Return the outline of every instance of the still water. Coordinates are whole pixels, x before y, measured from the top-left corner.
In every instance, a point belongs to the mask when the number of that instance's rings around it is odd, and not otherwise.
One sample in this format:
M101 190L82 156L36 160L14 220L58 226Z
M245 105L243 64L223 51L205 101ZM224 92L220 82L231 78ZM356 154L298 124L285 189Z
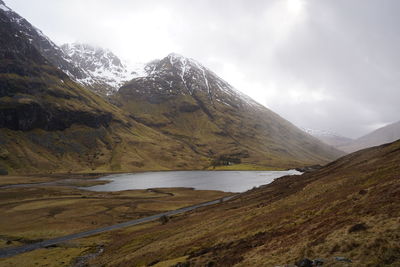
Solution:
M287 171L177 171L155 172L150 172L126 174L119 174L102 177L98 180L108 180L112 182L106 184L82 188L82 189L94 191L117 191L135 189L164 188L169 187L183 187L192 188L200 190L218 190L228 192L243 192L254 187L270 183L275 179L287 175L297 175L302 174L295 170L289 170Z

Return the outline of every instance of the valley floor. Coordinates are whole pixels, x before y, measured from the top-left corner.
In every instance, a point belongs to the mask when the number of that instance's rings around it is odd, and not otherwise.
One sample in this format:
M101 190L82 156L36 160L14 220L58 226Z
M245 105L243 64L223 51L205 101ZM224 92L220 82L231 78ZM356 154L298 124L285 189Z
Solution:
M100 175L52 175L48 176L34 175L32 176L0 176L0 213L2 218L0 222L0 249L15 247L53 238L132 220L220 198L231 194L215 191L203 191L184 188L176 188L145 190L135 190L115 192L92 192L75 188L75 186L88 186L105 182L92 180ZM44 249L40 249L8 258L0 259L0 266L78 266L92 257L92 253L100 251L103 245L108 244L111 236L115 233L109 232L95 236L69 242ZM154 221L150 225L161 225L160 221ZM140 225L136 228L142 228L146 226Z
M315 171L298 176L287 176L279 178L270 184L250 190L226 202L170 217L166 222L155 221L72 241L58 246L42 249L0 260L0 266L101 266L283 266L304 259L321 259L325 262L324 266L400 266L400 141L360 151L346 156ZM213 191L196 191L179 188L175 189L143 190L104 193L83 191L64 186L47 185L35 187L3 188L0 192L0 212L4 218L0 222L1 247L9 247L117 223L222 197L229 194ZM21 183L45 181L54 178L32 177L18 178ZM86 183L91 180L77 179Z

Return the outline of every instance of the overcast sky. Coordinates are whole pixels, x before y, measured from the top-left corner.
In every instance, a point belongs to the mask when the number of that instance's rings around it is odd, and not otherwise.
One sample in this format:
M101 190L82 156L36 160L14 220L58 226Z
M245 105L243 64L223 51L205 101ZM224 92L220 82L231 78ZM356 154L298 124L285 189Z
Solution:
M349 137L358 137L386 124L400 120L400 0L236 0L139 0L135 1L127 0L5 0L6 4L39 28L59 45L68 42L84 42L108 48L121 58L134 62L146 62L156 58L161 58L172 52L196 59L211 69L234 86L298 126L321 130L330 130Z

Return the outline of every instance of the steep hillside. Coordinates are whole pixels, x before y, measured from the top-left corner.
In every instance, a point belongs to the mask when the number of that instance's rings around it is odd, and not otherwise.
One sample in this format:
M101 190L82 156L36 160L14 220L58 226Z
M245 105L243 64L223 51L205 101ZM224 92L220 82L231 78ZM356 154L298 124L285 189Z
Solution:
M364 150L345 156L317 171L299 176L289 176L280 178L268 185L248 191L236 199L212 208L206 208L173 218L165 225L151 224L147 226L124 230L114 234L111 242L105 247L104 254L91 261L91 264L114 266L131 266L132 262L137 266L147 265L168 266L181 262L179 266L281 266L294 263L304 258L321 259L325 262L324 266L400 266L400 141ZM350 265L346 260L353 261Z
M79 81L83 81L88 78L88 74L81 69L76 67L71 63L71 59L63 53L61 49L37 28L30 23L24 18L15 12L10 8L6 6L4 2L0 0L0 12L10 20L15 28L19 35L24 36L29 42L33 46L38 50L40 54L46 58L50 63L63 71L69 75L73 79Z
M315 137L321 141L327 144L337 148L341 146L347 145L353 141L351 138L345 137L339 134L327 131L318 130L310 129L306 129L302 128L303 131Z
M229 163L260 164L264 165L285 167L329 161L337 157L340 152L324 144L300 130L284 119L235 89L211 71L204 67L196 61L176 54L171 54L163 59L154 61L146 66L147 76L134 79L119 90L115 97L115 101L123 109L129 112L133 118L169 136L183 140L197 153L206 157L213 158L215 165L221 165Z
M127 71L123 68L119 69L120 65L119 59L105 50L99 54L95 54L95 56L103 56L102 60L98 58L98 62L103 64L103 69L93 69L93 66L88 66L88 64L79 64L79 55L72 53L71 55L71 46L60 48L44 34L41 30L37 28L10 8L6 6L4 2L0 0L0 10L13 24L19 35L23 36L28 40L31 45L35 47L44 58L48 60L50 64L58 68L68 75L71 79L97 93L104 95L108 94L111 91L117 90L122 83L121 80L126 81L132 78L134 75L128 75ZM113 69L106 65L108 59L114 67ZM89 49L95 52L93 47ZM130 78L122 78L127 76ZM104 71L101 73L98 71Z
M400 121L399 121L378 129L349 143L336 147L339 149L350 153L365 148L379 145L392 142L400 139Z
M0 10L0 165L1 173L10 173L87 171L128 171L146 169L163 169L196 168L207 161L180 142L165 136L125 116L122 111L74 82L64 73L44 58L26 35L21 33L16 22Z
M138 70L131 68L124 63L114 54L110 50L92 46L87 44L74 43L72 44L65 44L61 46L62 51L69 57L74 65L90 74L93 78L91 83L87 85L90 89L101 95L110 95L114 93L126 82L139 75Z

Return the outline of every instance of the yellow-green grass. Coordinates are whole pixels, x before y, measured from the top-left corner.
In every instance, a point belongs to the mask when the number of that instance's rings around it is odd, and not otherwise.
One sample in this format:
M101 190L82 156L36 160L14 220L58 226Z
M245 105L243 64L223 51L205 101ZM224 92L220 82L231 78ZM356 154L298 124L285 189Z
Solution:
M0 212L8 219L0 221L0 235L9 236L15 239L22 238L31 240L46 239L117 223L142 217L167 210L171 210L217 198L226 194L221 192L213 191L200 191L182 188L174 189L167 189L155 191L139 190L121 192L97 192L83 191L71 188L51 186L32 188L18 188L2 189L1 194Z
M18 246L28 243L48 239L114 224L147 216L158 213L212 200L229 195L230 194L218 191L211 191L195 190L187 188L162 188L150 190L131 190L116 192L95 192L80 190L71 187L53 186L38 186L2 189L0 193L0 213L4 219L0 220L0 248ZM97 245L108 243L109 233L105 233L100 235L73 241L54 247L42 249L0 260L0 266L70 266L78 256L83 256L96 249ZM152 225L160 225L160 222L156 221L145 225L139 225L130 229L142 229ZM87 180L81 175L77 175L79 181L91 183L90 175ZM17 182L23 183L30 181L30 177L20 177ZM53 176L42 177L43 181L59 179ZM35 181L42 181L37 176Z
M156 263L156 264L152 266L156 267L170 267L176 265L176 264L185 262L187 260L187 256L182 256L184 257L179 257L177 258L164 261Z
M38 176L14 176L2 175L4 176L0 176L0 186L8 185L23 184L38 183L49 182L57 180L58 179L54 177Z
M212 168L212 162L221 156L228 155L239 158L243 165L237 168L250 169L258 169L258 167L251 167L246 165L255 165L285 169L318 163L322 165L341 153L332 148L328 148L317 140L309 137L275 114L266 109L254 110L242 110L233 108L218 102L210 104L208 98L202 95L198 96L205 104L206 108L200 108L191 112L183 112L178 109L184 103L196 106L200 104L190 95L177 95L167 98L159 103L148 102L148 95L140 93L135 93L135 81L134 81L120 90L120 94L115 96L115 101L120 103L123 110L131 114L139 121L161 132L165 135L181 141L199 155L203 157L201 163L196 167ZM181 165L183 168L190 169L191 164ZM287 129L284 135L280 132L283 128Z
M39 249L29 252L17 255L13 257L0 259L0 266L22 266L26 267L35 266L52 266L56 267L61 266L74 266L78 261L82 261L82 259L91 255L97 255L101 250L105 243L109 242L109 233L104 233L93 236L77 240L73 240L59 245L46 248ZM86 262L85 258L82 262ZM12 244L15 246L18 244Z
M33 266L45 266L52 267L71 266L71 263L73 263L75 258L82 254L86 252L89 253L87 248L81 247L58 247L56 248L45 249L40 249L17 256L12 258L0 259L0 265L5 267L8 266L12 267L17 266L24 266L28 267Z

